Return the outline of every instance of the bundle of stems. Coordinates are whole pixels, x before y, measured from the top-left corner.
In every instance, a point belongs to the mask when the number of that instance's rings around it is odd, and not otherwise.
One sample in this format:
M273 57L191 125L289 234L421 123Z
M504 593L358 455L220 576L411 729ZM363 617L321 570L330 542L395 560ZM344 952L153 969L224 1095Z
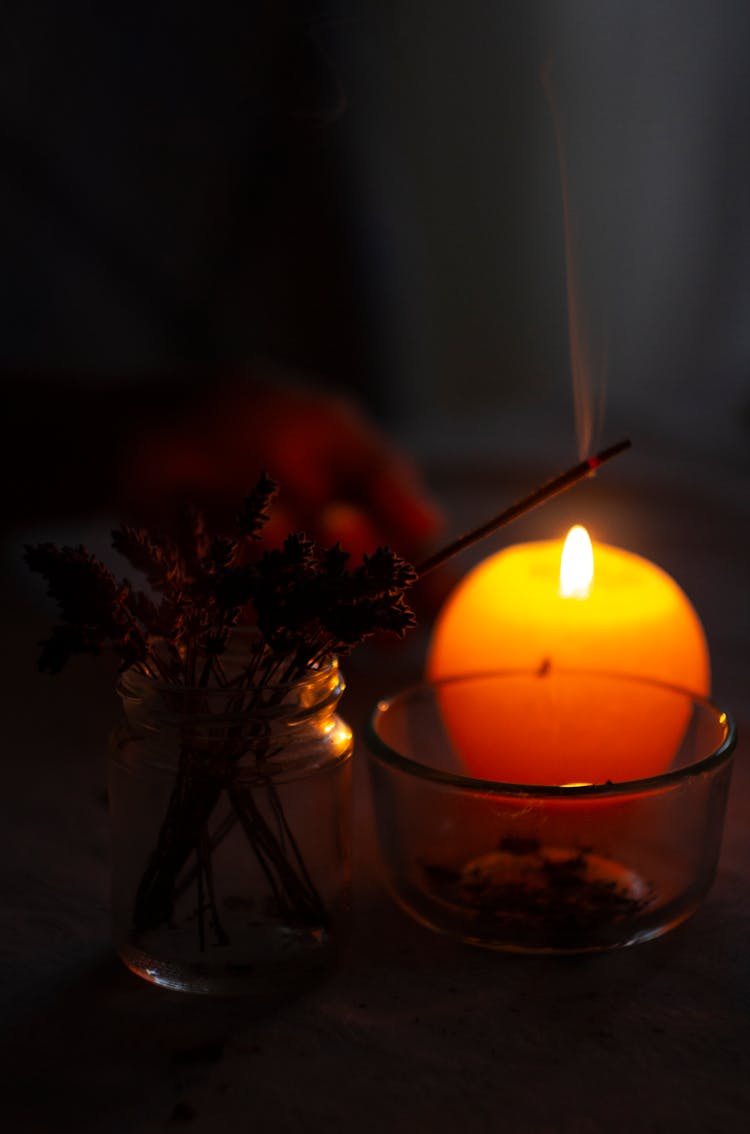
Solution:
M281 706L296 682L309 678L311 669L300 660L273 658L263 641L243 634L243 663L239 672L230 678L222 661L213 660L202 671L198 689L171 682L157 689L157 699L179 725L178 766L165 817L136 893L133 911L133 926L136 936L156 929L169 919L175 902L195 884L201 949L205 948L206 932L204 911L208 910L217 945L230 943L220 918L212 867L213 854L234 827L239 826L267 882L276 915L287 924L314 929L328 926L327 912L304 861L298 842L286 817L275 778L274 758L284 751L283 737L277 736L262 714ZM211 831L210 827L222 798L229 804L227 812ZM312 671L325 676L325 666L314 661ZM212 702L215 691L223 693L219 709Z
M416 578L415 569L387 548L378 548L353 569L340 545L323 550L301 534L289 534L282 547L253 554L278 486L264 475L242 504L231 536L209 536L198 512L185 514L173 539L159 539L143 529L124 526L113 533L113 546L147 579L151 594L136 590L128 580L119 580L85 549L42 544L26 548L26 563L45 577L64 619L42 645L39 668L57 673L73 655L111 647L121 659L122 669L148 680L155 716L167 713L181 722L176 776L159 834L136 892L132 920L135 937L169 923L178 895L195 882L201 947L205 948L207 909L219 944L227 943L219 912L212 866L213 853L231 827L239 824L269 885L279 918L297 924L324 923L326 913L284 812L274 778L274 744L283 744L255 713L281 704L291 686L325 670L326 659L347 652L378 630L402 635L416 622L404 596ZM240 664L228 665L230 647L248 620L256 628ZM215 830L209 828L221 799L229 801L230 813ZM224 695L221 713L211 707L216 691ZM201 733L213 737L209 745L195 742ZM252 766L252 786L248 786L247 756Z

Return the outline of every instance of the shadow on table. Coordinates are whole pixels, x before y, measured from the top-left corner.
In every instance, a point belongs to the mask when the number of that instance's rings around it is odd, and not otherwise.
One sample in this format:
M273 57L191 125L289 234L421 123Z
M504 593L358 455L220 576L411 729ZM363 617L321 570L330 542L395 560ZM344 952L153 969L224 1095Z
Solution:
M158 989L132 976L104 946L81 950L66 969L37 982L35 992L6 1016L10 1034L0 1056L8 1078L2 1108L13 1134L166 1129L195 1117L198 1098L203 1121L226 1105L226 1091L244 1091L250 1099L248 1118L263 1119L268 1091L283 1096L285 1082L310 1081L308 1104L311 1120L345 1073L363 1096L376 1092L381 1115L395 1070L432 1074L437 1066L491 1084L499 1066L505 1079L527 1083L543 1065L547 1079L564 1083L567 1075L595 1075L616 1060L624 1081L641 1066L639 1052L648 1051L666 1092L683 1077L682 1093L689 1098L692 1088L678 1053L688 1048L698 1081L708 1080L728 1050L749 1051L750 970L740 953L750 927L735 894L737 878L722 878L711 901L688 925L656 942L625 951L582 958L523 957L474 949L434 935L408 920L371 882L359 896L355 931L348 955L329 979L299 996L265 1001L187 996ZM412 1120L430 1129L430 1110L412 1113ZM469 1129L484 1130L481 1105ZM361 1129L378 1129L377 1109ZM298 1129L281 1121L260 1130Z
M5 1017L6 1038L0 1046L0 1059L8 1079L3 1094L2 1112L16 1120L7 1129L23 1134L27 1131L117 1131L131 1128L131 1123L155 1111L170 1114L175 1098L222 1058L227 1042L298 1002L300 992L266 998L217 998L177 994L149 984L132 975L108 947L102 945L71 960L68 968L38 980L33 996L11 1005Z

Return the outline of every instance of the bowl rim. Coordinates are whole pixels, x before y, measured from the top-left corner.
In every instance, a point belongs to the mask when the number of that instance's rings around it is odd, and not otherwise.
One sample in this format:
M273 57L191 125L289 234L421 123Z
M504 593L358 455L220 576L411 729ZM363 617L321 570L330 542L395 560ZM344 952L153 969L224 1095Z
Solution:
M716 769L730 759L736 746L737 732L734 718L708 698L676 685L649 677L613 671L570 668L548 668L540 669L518 668L487 670L417 682L395 693L379 699L366 721L365 736L371 757L403 773L456 789L507 796L568 799L618 796L667 787ZM599 678L649 686L678 694L711 713L718 724L724 726L725 734L722 743L706 756L686 766L652 776L633 780L575 785L529 784L488 780L440 770L412 759L390 747L376 732L376 722L395 702L445 686L483 679L510 677L576 677Z

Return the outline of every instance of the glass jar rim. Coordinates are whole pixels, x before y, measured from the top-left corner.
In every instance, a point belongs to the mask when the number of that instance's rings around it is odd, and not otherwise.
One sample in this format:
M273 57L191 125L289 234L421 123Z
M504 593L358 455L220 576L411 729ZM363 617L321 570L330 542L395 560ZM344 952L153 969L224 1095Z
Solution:
M242 686L194 685L186 685L165 681L162 677L150 675L132 666L119 674L117 683L118 689L124 679L133 679L139 682L147 683L149 688L155 691L172 693L177 692L194 693L204 695L218 694L228 695L242 691ZM334 654L329 654L311 668L302 676L289 681L272 681L256 687L270 690L292 689L309 684L317 679L321 681L338 669L338 657ZM255 686L248 685L244 687L247 692Z
M189 718L197 722L228 723L245 720L251 715L256 720L274 721L284 717L284 721L304 720L337 703L345 688L336 655L332 654L323 659L301 677L285 682L268 682L258 685L199 686L171 683L131 667L120 675L115 687L124 706L153 706L153 725L176 725ZM307 699L296 696L306 691L310 694ZM258 703L249 704L254 695L259 698Z
M472 681L502 678L541 677L539 670L521 669L491 670L415 683L403 690L379 700L366 721L365 734L371 756L382 763L410 776L462 791L470 791L507 796L569 799L613 797L672 786L693 777L713 770L729 760L735 748L737 737L735 722L728 712L720 709L708 698L699 696L687 689L651 678L611 671L566 668L555 669L545 676L576 678L596 678L641 685L682 696L685 700L708 711L725 730L723 741L707 755L683 767L639 779L600 783L565 785L523 783L488 780L439 769L406 756L385 742L377 732L377 720L397 703L442 687L453 687Z

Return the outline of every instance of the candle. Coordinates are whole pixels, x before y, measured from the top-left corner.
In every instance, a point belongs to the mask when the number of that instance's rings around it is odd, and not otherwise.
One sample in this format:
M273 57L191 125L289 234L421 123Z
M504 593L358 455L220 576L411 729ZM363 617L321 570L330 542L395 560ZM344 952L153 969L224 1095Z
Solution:
M709 661L704 632L696 612L676 582L655 564L619 548L590 544L584 528L574 528L565 543L549 541L513 546L491 557L470 572L450 596L438 618L430 646L428 673L429 679L501 670L549 671L580 670L625 674L681 687L701 697L709 691ZM669 764L687 723L685 712L665 711L666 699L658 687L624 683L617 704L611 697L603 704L594 679L582 674L568 681L566 696L549 705L543 681L527 683L498 696L497 686L474 684L468 703L465 690L443 688L441 705L449 732L466 767L475 776L508 782L561 784L633 780L662 772ZM534 718L537 741L529 748L527 721Z

